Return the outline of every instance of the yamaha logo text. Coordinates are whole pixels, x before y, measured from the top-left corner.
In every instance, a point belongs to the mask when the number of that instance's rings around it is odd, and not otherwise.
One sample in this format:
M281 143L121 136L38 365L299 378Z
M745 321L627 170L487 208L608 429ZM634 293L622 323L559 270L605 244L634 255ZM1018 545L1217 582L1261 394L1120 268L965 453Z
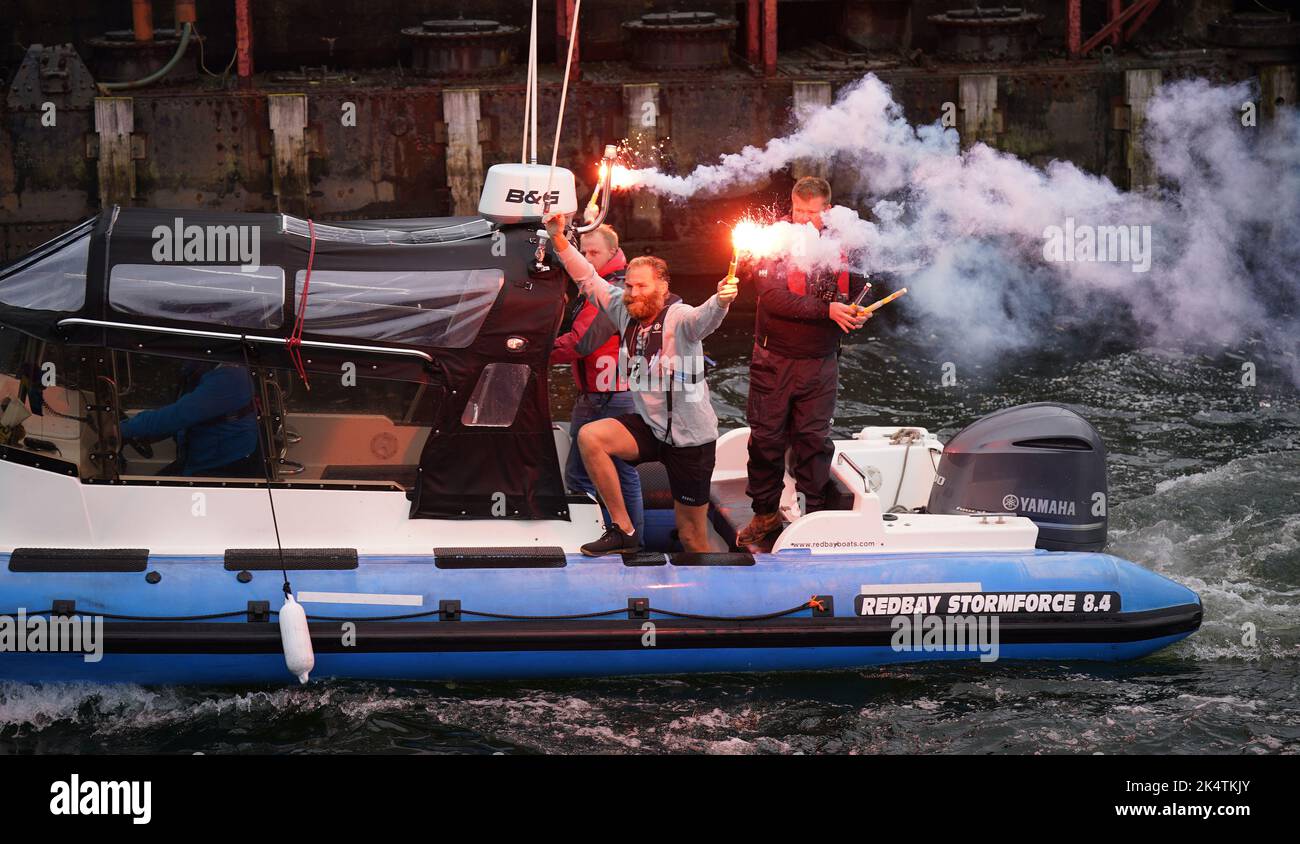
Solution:
M1075 502L1069 500L1063 500L1026 497L1008 493L1002 500L1003 508L1009 512L1021 512L1043 515L1076 516Z

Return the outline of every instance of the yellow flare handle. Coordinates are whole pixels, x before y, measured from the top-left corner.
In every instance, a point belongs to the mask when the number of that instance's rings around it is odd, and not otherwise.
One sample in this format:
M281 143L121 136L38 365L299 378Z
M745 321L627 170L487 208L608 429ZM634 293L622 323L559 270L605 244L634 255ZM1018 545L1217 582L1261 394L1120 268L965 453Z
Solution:
M871 304L871 305L861 309L862 313L870 313L891 302L908 292L908 288L904 287L897 291Z

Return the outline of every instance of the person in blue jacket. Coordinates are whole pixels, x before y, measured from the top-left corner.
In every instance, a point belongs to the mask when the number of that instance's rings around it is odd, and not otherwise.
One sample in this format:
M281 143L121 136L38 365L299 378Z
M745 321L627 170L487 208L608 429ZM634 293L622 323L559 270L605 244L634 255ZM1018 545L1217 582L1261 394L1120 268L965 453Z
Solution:
M258 426L253 398L253 382L243 366L187 361L182 368L180 397L165 407L140 412L121 423L122 441L139 440L147 442L173 437L177 444L177 459L157 474L164 475L237 477L261 477L264 472L258 446Z

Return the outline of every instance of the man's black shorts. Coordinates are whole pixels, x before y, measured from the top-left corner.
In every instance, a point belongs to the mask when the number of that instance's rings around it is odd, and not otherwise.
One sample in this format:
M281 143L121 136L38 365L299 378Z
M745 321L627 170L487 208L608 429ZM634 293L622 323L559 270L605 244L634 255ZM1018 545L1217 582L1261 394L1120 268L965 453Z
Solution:
M671 493L675 501L690 506L708 505L710 498L710 484L716 457L716 441L696 446L672 446L658 440L649 424L638 414L624 414L614 418L629 431L637 443L638 455L634 459L625 461L633 465L645 462L661 461L666 467Z

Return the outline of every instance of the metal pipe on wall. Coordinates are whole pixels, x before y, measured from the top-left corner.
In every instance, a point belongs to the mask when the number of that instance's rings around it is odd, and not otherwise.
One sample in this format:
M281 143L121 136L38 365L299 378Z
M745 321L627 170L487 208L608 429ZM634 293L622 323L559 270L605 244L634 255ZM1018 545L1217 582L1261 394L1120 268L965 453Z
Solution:
M174 11L175 24L178 31L187 23L192 24L196 23L196 4L195 0L175 0Z
M254 72L252 56L252 25L250 9L250 0L235 0L236 18L237 72L241 85L246 87L251 84L251 78Z
M777 0L765 0L764 7L763 36L763 57L764 75L769 76L775 75L777 62Z
M135 42L150 42L154 40L154 32L152 18L152 0L132 0L133 32Z
M178 46L174 54L162 67L143 78L132 81L99 83L99 87L106 91L126 90L146 87L162 79L174 69L186 52L193 32L193 22L186 22L183 26Z
M1080 54L1082 41L1081 26L1081 0L1068 0L1067 15L1067 38L1068 52L1071 57L1076 57Z

